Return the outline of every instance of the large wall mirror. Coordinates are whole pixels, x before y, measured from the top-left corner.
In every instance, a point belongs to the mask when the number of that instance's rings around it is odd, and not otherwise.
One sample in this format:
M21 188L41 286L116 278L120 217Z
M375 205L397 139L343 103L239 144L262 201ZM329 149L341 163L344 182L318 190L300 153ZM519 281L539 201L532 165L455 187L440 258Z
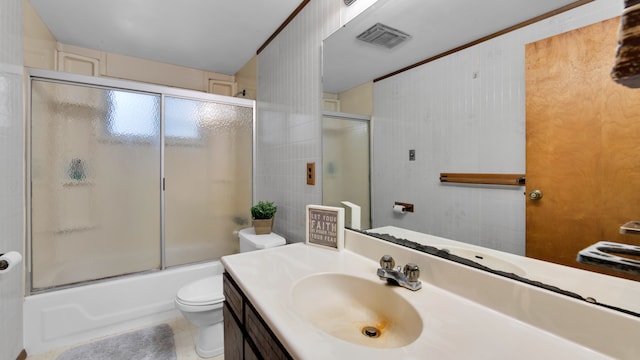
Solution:
M603 240L640 246L640 236L620 233L620 226L630 220L640 220L640 182L638 149L640 134L640 112L629 105L640 103L640 90L626 98L615 91L622 87L610 80L609 73L614 63L619 19L624 3L616 0L584 1L525 1L497 0L477 2L451 1L445 5L413 0L397 1L380 0L326 39L323 46L323 90L339 99L341 93L373 80L371 199L372 228L394 226L487 248L605 274L620 288L627 287L640 295L637 275L575 262L580 249ZM526 174L526 185L515 186L440 183L440 173L465 173ZM356 37L368 31L378 31L376 23L408 35L406 40L390 48L363 42ZM558 88L552 80L573 72L559 66L570 57L592 61L583 65L588 78L568 77L568 87ZM530 145L530 121L537 118L552 118L554 126L536 130L544 137ZM557 164L558 172L532 170L532 154L544 154L543 167ZM625 126L609 118L607 107L624 108ZM399 215L392 210L395 202L414 203L414 213ZM558 143L543 138L558 132L563 126L568 131ZM528 196L539 187L544 195L537 203ZM594 173L606 183L593 185ZM581 91L580 81L590 87L591 93ZM533 114L534 107L553 110ZM561 205L551 212L542 206ZM586 109L594 103L601 103L604 107ZM593 121L588 133L584 121ZM588 26L596 26L594 32L584 31ZM620 166L612 165L614 159L623 161ZM561 148L570 142L578 147ZM543 220L542 214L558 221ZM640 314L640 305L631 310Z

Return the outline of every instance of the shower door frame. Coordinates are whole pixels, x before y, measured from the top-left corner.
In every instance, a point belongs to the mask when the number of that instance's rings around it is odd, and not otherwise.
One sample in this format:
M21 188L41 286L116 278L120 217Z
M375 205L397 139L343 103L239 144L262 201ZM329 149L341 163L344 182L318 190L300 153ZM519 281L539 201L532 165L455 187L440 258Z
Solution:
M354 121L368 124L367 125L368 139L368 161L369 175L368 173L369 191L368 197L369 202L368 211L366 215L368 218L369 228L373 228L373 199L372 192L374 179L372 175L373 173L373 146L374 142L373 135L373 125L374 127L373 116L368 115L340 112L325 110L321 114L321 128L322 128L325 117L348 121ZM322 166L324 166L324 141L323 139L322 150L323 155L322 162ZM324 201L324 189L322 195Z
M119 79L87 76L25 67L25 104L24 118L25 153L24 185L25 193L25 294L28 295L75 287L88 283L97 283L111 280L113 277L89 280L78 283L56 286L33 291L32 284L32 196L31 172L32 160L31 107L32 103L31 86L32 80L38 80L104 89L111 89L138 92L160 96L160 173L158 181L160 201L160 268L127 274L117 275L118 278L159 271L167 269L165 242L165 135L165 113L164 108L166 96L185 99L214 102L220 104L252 108L252 172L251 176L252 186L252 203L255 199L256 149L256 101L248 99L220 95L192 90ZM188 264L175 266L184 266Z

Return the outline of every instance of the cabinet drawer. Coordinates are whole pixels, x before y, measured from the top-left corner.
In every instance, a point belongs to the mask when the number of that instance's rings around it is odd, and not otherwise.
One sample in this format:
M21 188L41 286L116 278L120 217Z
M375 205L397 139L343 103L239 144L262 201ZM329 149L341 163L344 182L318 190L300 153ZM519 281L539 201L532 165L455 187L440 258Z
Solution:
M225 301L229 306L231 310L242 323L243 320L243 298L240 291L237 286L231 278L229 274L225 272L223 279L223 292L225 299Z
M265 325L260 317L251 306L246 306L246 311L245 326L247 334L250 339L261 354L264 359L273 359L282 360L291 359L280 343Z

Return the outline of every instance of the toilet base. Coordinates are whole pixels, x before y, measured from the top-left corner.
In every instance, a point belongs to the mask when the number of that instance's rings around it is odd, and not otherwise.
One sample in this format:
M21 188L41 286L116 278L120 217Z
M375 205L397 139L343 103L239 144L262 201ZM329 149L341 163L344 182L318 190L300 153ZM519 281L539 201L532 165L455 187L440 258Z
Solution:
M199 328L198 331L198 335L195 342L195 350L199 357L206 358L211 358L223 354L224 350L224 332L223 323L220 322L213 325Z

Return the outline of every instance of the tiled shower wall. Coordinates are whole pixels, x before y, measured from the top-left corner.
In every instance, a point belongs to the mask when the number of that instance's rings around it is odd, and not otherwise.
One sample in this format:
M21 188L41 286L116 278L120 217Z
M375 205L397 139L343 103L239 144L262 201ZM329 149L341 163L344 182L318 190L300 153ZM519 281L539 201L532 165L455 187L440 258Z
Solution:
M23 254L24 240L23 229L24 225L23 214L24 202L23 179L23 162L24 156L22 76L23 51L22 38L23 19L22 14L22 0L1 0L0 5L0 252L17 251ZM15 359L22 349L23 340L22 305L23 287L21 265L10 272L0 275L0 360Z
M321 40L328 34L339 27L339 2L334 0L309 1L295 18L258 56L258 80L256 148L255 201L263 200L274 201L278 207L274 231L286 238L288 242L305 241L305 205L322 203L321 101L322 97L321 72ZM306 164L310 162L315 162L316 174L315 185L306 185Z
M524 187L459 186L439 184L440 172L485 173L525 173L525 77L524 52L526 44L622 14L623 2L616 0L600 0L518 30L374 84L374 138L372 186L373 227L393 225L518 254L525 254L525 204ZM394 201L415 203L415 213L400 215L391 212ZM409 161L409 149L416 149L416 161Z

